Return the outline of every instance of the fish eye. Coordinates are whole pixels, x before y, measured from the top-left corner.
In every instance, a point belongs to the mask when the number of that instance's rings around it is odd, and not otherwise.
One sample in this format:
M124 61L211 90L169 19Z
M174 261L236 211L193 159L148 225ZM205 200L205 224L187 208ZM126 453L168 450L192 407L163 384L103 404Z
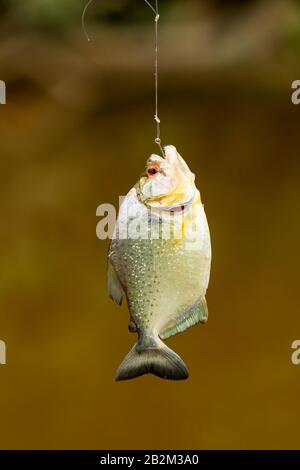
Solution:
M151 177L158 173L159 170L157 166L153 165L149 167L147 171L148 175Z

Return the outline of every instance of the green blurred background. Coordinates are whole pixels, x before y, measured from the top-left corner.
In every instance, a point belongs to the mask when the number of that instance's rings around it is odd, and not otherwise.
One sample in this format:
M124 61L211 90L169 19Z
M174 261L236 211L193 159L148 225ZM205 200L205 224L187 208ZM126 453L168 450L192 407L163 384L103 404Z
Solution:
M81 14L86 0L1 0L0 5L0 78L7 83L7 106L0 106L1 198L0 338L7 343L7 366L0 366L0 448L5 449L119 449L299 448L299 419L300 366L291 365L291 341L300 338L299 303L299 237L300 233L299 140L300 108L291 104L291 82L300 78L300 2L291 0L273 1L161 0L160 61L161 84L160 95L163 144L175 144L197 176L211 230L213 253L211 283L207 294L210 316L207 325L195 327L167 342L184 358L190 370L190 380L176 384L149 376L122 383L114 383L115 370L135 340L127 331L128 311L113 304L106 294L106 255L109 242L96 239L96 207L104 202L117 204L119 195L124 195L136 181L149 154L155 151L153 116L153 16L142 0L96 0L89 8L86 20L91 42L87 42L81 28Z

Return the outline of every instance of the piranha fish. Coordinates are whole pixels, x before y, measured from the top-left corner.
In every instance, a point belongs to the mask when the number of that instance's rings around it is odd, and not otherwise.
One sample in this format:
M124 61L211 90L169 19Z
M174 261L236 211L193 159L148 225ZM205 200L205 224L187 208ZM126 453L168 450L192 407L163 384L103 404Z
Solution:
M122 202L108 255L108 289L110 297L120 305L125 293L130 314L129 331L137 333L138 339L119 367L115 377L117 381L131 379L149 372L164 379L179 380L188 378L188 370L181 358L162 341L200 322L205 323L208 317L208 311L205 296L209 281L211 260L211 249L209 229L199 192L195 185L195 176L173 145L164 147L164 157L152 154L146 163L146 170L138 182L129 192Z

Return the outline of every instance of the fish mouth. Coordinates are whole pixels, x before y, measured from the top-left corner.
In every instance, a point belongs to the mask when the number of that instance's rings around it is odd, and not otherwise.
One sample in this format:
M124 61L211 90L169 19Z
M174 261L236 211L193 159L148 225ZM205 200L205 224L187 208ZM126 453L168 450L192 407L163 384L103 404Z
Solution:
M165 161L167 158L167 154L168 150L172 147L172 148L176 148L172 145L167 145L163 146L160 144L158 144L161 152L161 159L162 157Z
M172 145L166 145L161 147L160 146L161 151L161 155L155 154L155 153L150 156L147 162L148 163L154 162L167 161L172 161L172 159L178 160L178 153L176 147Z
M163 157L165 160L168 160L172 152L176 152L177 155L177 152L176 147L175 147L172 145L166 145L162 147L162 151Z
M177 153L177 150L175 146L171 145L167 145L163 146L159 145L160 151L161 151L161 155L154 154L151 156L157 157L164 160L169 160L170 158L171 153Z

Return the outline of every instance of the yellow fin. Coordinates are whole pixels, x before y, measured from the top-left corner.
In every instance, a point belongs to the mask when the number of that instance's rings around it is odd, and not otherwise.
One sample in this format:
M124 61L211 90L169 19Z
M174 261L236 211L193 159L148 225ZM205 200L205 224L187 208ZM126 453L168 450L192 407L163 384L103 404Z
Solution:
M168 327L159 335L161 339L165 339L184 331L190 327L200 322L202 323L206 323L208 316L208 310L206 300L204 296L198 300L192 308L187 311L184 311L178 318L176 322L173 326Z

